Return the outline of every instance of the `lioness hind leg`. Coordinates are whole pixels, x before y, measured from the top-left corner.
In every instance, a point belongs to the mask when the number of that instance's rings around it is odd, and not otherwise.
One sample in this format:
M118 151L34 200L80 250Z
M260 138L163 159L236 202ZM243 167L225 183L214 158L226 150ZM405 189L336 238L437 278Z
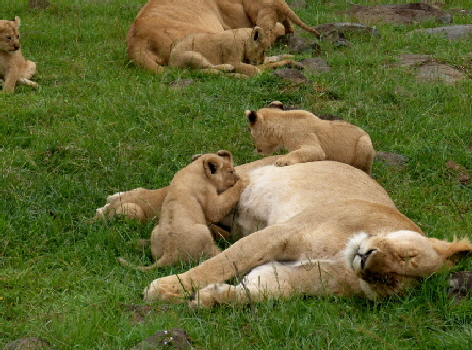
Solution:
M372 173L372 166L374 157L376 153L373 147L371 139L368 135L363 135L365 136L360 137L357 143L356 148L355 154L354 158L355 158L353 166L365 172L369 175L373 174Z

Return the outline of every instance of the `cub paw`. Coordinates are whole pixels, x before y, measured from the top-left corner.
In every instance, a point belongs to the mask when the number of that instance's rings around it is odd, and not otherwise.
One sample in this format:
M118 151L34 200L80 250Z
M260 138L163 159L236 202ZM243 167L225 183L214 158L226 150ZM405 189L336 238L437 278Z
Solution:
M273 164L276 166L280 167L289 166L297 163L290 160L285 160L282 158L278 160Z
M215 65L213 68L218 70L232 72L236 69L235 68L233 65L229 64L221 64L219 65Z

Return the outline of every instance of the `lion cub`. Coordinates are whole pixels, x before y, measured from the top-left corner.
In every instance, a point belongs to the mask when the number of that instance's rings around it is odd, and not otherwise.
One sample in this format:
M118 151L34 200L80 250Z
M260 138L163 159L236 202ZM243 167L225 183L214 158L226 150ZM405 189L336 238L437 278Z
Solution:
M162 206L159 223L153 230L151 236L151 252L155 263L151 266L140 268L146 270L154 268L174 265L180 261L196 261L203 255L211 257L219 253L220 249L214 243L208 224L217 222L227 215L238 201L241 193L247 183L236 174L234 170L231 152L221 150L214 154L195 155L193 162L176 173L168 188L168 192Z
M280 144L290 152L273 163L277 166L286 166L298 163L323 160L331 160L346 163L362 170L371 176L373 158L375 154L370 137L365 131L345 121L334 121L322 120L310 112L302 110L283 110L283 104L279 102L272 102L269 108L264 108L257 111L246 110L246 114L254 143L258 152L264 155L270 155Z
M17 15L13 21L4 20L0 20L0 79L4 79L3 90L5 92L13 93L16 83L37 87L38 83L28 80L36 73L36 63L25 59L21 53L19 35L20 18Z
M292 61L286 59L288 55L279 56L274 60L279 62L275 62L269 58L270 63L266 66L258 68L254 65L262 65L266 60L265 52L269 48L270 43L262 29L259 26L254 28L246 28L232 29L217 33L200 33L188 35L174 46L170 54L169 66L181 68L202 68L209 73L218 73L222 71L231 71L246 76L252 76L259 73L261 69L272 68L283 65L290 64ZM284 30L282 25L279 29Z

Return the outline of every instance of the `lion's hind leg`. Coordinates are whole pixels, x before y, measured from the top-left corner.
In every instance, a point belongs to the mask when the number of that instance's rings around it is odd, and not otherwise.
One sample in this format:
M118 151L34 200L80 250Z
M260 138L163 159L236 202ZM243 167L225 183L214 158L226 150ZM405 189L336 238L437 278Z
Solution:
M194 51L186 51L172 57L169 64L174 67L183 68L194 68L207 69L207 73L219 73L219 71L234 71L234 66L230 64L213 64L204 57L200 52Z

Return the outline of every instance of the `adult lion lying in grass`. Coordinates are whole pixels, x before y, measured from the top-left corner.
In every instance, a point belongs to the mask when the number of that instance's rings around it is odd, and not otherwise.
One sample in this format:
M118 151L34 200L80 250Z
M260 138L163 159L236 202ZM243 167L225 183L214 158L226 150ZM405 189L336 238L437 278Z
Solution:
M261 72L261 70L278 67L289 64L296 64L296 62L285 58L288 56L268 57L266 58L265 53L270 45L269 41L264 32L261 28L257 26L253 28L246 28L232 29L217 33L204 33L190 34L176 44L171 51L169 63L169 67L188 68L202 68L204 72L213 73L218 73L222 71L234 72L243 76L252 76ZM264 65L266 59L271 62Z
M130 59L143 68L148 69L157 73L162 71L162 66L168 64L171 50L175 44L189 34L200 33L218 33L228 29L261 27L268 36L270 44L274 43L279 31L275 27L277 22L283 23L286 33L293 33L291 21L307 31L319 35L317 31L303 23L300 19L288 6L284 0L201 0L197 2L186 0L150 0L140 10L135 20L130 26L127 36L127 52Z
M246 236L219 254L184 273L154 280L145 291L145 300L163 300L182 301L187 292L195 292L191 306L211 307L219 303L244 303L288 296L292 294L319 295L358 295L373 299L400 294L410 285L421 278L452 264L456 260L472 250L472 245L466 240L450 242L426 237L418 226L399 212L383 188L364 172L345 164L331 161L301 163L286 167L276 167L271 165L278 157L268 157L238 169L240 173L249 172L250 183L242 193L237 209L239 216L238 222ZM245 273L249 274L236 286L221 283ZM154 191L140 192L141 199L154 196ZM128 197L126 191L122 198ZM167 190L159 190L161 194Z
M35 82L28 80L36 73L36 63L25 59L22 54L20 47L20 38L19 33L20 19L17 15L13 21L4 20L0 20L0 79L4 79L3 91L9 93L13 93L17 83L35 87L39 85Z

